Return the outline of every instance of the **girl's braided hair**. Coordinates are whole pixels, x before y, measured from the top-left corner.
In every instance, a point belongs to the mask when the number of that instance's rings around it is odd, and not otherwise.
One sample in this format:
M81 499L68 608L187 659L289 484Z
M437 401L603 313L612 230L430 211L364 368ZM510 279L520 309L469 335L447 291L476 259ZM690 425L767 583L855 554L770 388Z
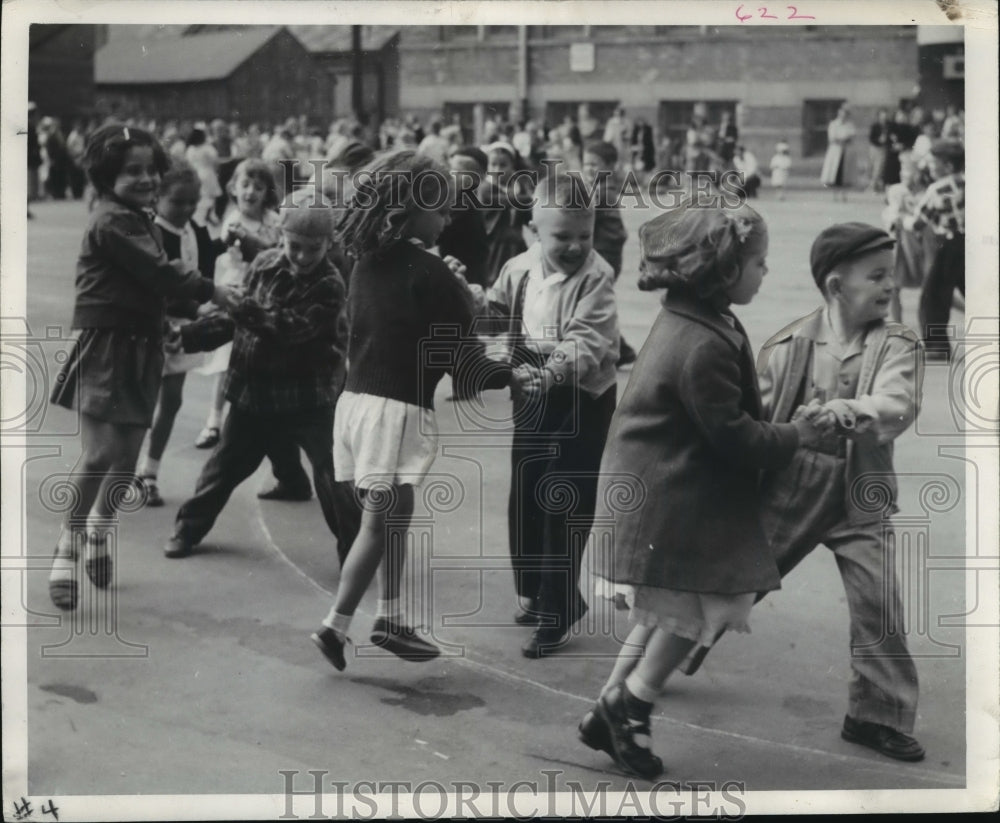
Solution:
M401 150L379 155L356 174L353 196L337 228L339 240L358 257L367 252L382 248L402 238L408 217L415 210L441 207L452 199L449 187L450 174L446 168L432 159L410 150Z
M644 224L639 231L642 258L664 264L663 270L657 273L650 272L640 275L638 286L642 290L649 291L661 288L685 290L700 298L725 305L729 302L725 294L741 277L743 257L748 246L766 234L766 225L759 213L745 205L732 209L695 207L687 203Z

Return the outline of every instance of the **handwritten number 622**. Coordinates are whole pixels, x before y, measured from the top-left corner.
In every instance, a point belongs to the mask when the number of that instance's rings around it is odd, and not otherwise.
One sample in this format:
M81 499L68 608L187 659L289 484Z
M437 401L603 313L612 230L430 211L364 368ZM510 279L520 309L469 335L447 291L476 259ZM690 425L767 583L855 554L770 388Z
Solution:
M812 15L799 14L797 6L789 5L785 7L790 11L786 19L790 20L805 19L817 19ZM744 11L744 7L742 3L737 8L735 13L740 22L743 23L753 18L753 14ZM757 9L760 19L776 20L780 19L777 15L768 13L768 7L760 7Z

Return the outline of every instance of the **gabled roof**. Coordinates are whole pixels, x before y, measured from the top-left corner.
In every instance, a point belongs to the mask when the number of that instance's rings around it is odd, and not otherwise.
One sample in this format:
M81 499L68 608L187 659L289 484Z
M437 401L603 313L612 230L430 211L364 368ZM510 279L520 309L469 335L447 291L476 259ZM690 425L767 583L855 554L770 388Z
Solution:
M143 37L137 30L135 38L118 35L95 53L95 84L144 84L192 82L224 79L281 31L283 26L246 26L227 30L182 36Z
M311 53L338 52L350 52L352 47L351 36L351 26L297 25L290 25L289 29ZM364 25L362 29L362 51L379 51L399 33L399 27Z

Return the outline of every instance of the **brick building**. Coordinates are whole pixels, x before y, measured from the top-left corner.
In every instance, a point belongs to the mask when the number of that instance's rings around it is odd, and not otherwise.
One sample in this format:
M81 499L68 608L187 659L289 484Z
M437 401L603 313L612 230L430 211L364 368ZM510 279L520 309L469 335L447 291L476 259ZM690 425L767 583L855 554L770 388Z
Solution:
M209 119L215 117L250 122L273 123L306 112L321 122L333 117L335 77L318 66L307 49L285 26L169 27L168 31L151 32L145 27L109 26L112 35L95 56L94 79L99 110L121 116L141 115L164 119Z
M791 27L624 26L416 26L404 28L400 43L400 97L403 110L425 116L439 112L458 113L469 127L489 111L515 120L521 115L555 125L582 102L589 102L592 115L603 122L620 101L631 118L642 117L659 132L681 137L698 103L704 103L711 123L725 110L733 112L743 142L760 157L768 157L778 139L788 139L795 157L820 158L826 146L826 127L842 100L850 101L859 130L867 127L880 107L892 107L913 97L918 78L916 27L815 26Z

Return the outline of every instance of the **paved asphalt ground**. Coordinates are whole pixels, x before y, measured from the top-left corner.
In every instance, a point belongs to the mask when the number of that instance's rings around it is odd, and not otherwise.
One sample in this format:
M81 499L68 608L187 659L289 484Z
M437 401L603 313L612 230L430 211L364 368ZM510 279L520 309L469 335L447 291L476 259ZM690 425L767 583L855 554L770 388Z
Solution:
M80 454L73 414L44 404L71 316L75 257L87 214L79 203L38 204L28 227L28 323L49 378L31 376L40 431L31 437L23 478L22 539L30 570L23 574L23 597L29 616L26 634L27 780L31 796L103 795L280 794L286 785L279 770L301 770L296 789L312 786L307 770L325 770L335 780L422 780L514 783L524 779L545 785L544 771L559 770L558 780L622 790L629 784L606 756L577 742L576 725L604 682L625 626L597 602L581 635L556 657L531 662L519 653L528 631L512 624L514 595L505 547L510 401L496 391L478 408L444 402L450 388L445 380L437 393L442 449L415 521L413 566L427 564L429 584L415 594L415 614L447 650L442 659L426 664L407 663L364 645L375 601L371 591L353 630L356 652L344 673L334 672L309 641L337 586L336 556L316 503L262 503L254 494L268 478L266 468L238 489L200 551L186 560L166 560L160 552L179 504L191 493L206 453L192 447L208 406L210 379L193 375L160 474L166 506L121 515L116 584L106 597L85 587L83 607L74 619L56 612L45 591L48 563L59 529L58 482ZM922 682L916 733L929 754L922 764L901 764L839 739L849 678L846 604L834 559L820 547L754 612L752 636L725 637L695 677L674 675L655 711L652 739L672 781L737 781L754 792L830 790L956 789L966 780L966 671L964 614L976 605L967 601L960 562L966 548L965 509L976 494L966 487L960 420L948 365L927 368L921 421L896 443L901 484L900 549L910 640ZM858 193L845 205L820 192L796 191L783 203L766 196L757 203L771 227L770 272L755 302L739 311L756 350L770 334L819 304L808 270L808 249L817 232L834 221L878 219L880 205L875 195ZM618 287L623 335L638 348L658 309L657 296L637 291L637 228L650 213L631 209L624 272ZM469 419L502 421L476 436L465 433ZM916 292L904 293L905 321L915 325Z

